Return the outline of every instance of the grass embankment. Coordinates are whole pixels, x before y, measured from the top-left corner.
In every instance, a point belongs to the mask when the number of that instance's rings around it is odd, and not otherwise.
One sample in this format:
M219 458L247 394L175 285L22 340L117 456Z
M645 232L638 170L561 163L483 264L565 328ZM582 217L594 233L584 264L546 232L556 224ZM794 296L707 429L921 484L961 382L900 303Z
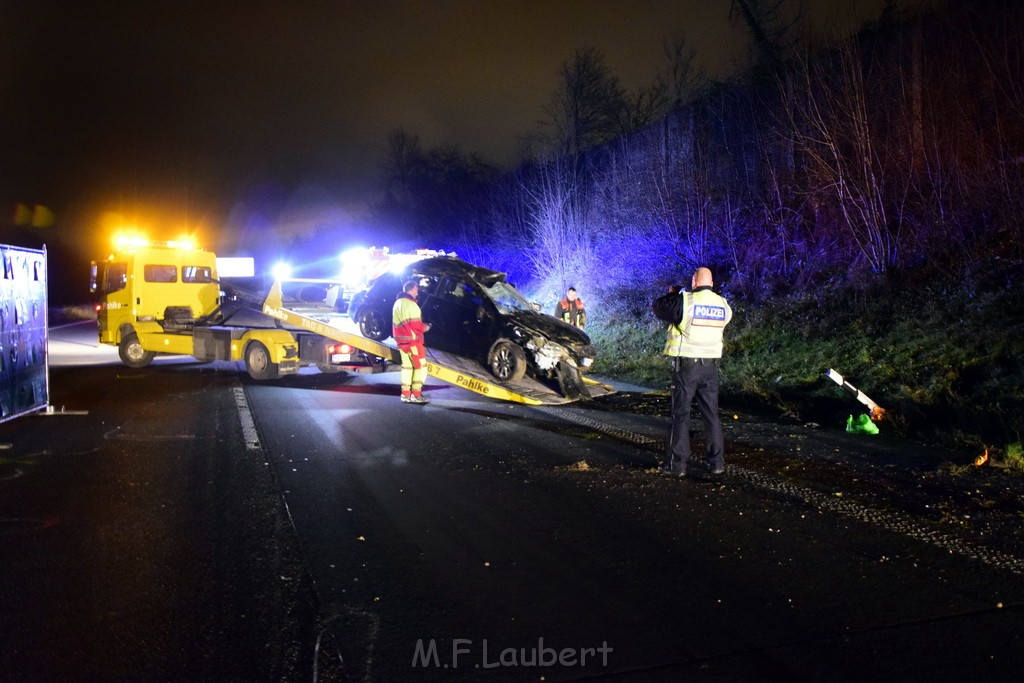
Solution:
M867 288L825 288L756 305L732 300L735 316L726 333L726 356L723 366L723 401L775 410L803 420L832 425L844 425L847 414L863 412L862 406L823 375L831 367L888 410L887 428L903 434L990 448L1010 461L1013 453L1019 454L1024 426L1024 282L1018 265L998 264L962 281L943 276L918 277ZM660 353L664 338L663 325L647 313L631 319L601 320L597 314L588 329L600 352L595 373L656 387L668 387L668 365Z

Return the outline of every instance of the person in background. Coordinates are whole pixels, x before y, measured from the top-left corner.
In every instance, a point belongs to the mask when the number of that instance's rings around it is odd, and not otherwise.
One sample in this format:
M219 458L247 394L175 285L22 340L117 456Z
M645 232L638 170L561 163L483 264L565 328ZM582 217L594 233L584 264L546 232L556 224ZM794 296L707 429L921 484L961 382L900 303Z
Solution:
M713 474L718 475L725 471L723 429L718 411L719 369L723 348L723 330L733 317L729 302L712 290L713 280L711 270L702 267L696 270L692 279L692 292L681 291L676 287L670 289L670 294L682 297L679 322L669 325L664 354L674 360L671 393L671 410L672 422L667 460L661 473L684 477L690 454L689 434L691 403L696 398L706 429L706 455Z
M586 322L586 312L583 301L578 297L577 290L573 287L569 287L564 298L556 304L554 316L580 329L584 329Z
M392 312L393 328L393 336L399 348L401 359L401 402L424 405L429 402L422 394L422 388L427 372L424 333L430 329L430 325L423 323L421 310L417 302L419 287L418 282L410 280L404 284L403 290L396 299Z

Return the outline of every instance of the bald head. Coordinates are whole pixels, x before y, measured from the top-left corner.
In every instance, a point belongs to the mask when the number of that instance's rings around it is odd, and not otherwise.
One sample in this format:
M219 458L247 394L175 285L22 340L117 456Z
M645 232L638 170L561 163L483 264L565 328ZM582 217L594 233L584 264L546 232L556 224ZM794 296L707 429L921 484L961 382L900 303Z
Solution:
M697 269L694 273L692 282L693 288L708 286L708 287L713 286L713 278L710 269L702 267Z

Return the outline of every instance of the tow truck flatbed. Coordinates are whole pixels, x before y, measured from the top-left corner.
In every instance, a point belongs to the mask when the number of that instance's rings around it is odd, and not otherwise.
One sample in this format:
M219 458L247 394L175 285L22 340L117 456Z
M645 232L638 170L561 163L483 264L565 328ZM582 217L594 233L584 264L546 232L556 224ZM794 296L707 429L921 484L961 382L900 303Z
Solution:
M441 380L491 398L531 405L559 405L575 402L530 376L510 383L499 383L481 363L464 357L428 348L427 374ZM401 363L398 349L343 328L355 326L348 317L339 315L331 307L305 304L293 305L283 303L281 282L274 282L261 311L266 315L287 324L351 346L395 364ZM590 398L615 393L611 387L584 377Z

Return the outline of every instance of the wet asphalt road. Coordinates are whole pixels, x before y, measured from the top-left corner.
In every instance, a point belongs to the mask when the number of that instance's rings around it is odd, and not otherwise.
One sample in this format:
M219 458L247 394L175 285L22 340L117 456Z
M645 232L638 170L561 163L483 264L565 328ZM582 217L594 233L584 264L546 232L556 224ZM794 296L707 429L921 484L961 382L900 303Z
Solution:
M735 466L719 481L700 473L682 482L652 473L665 420L586 408L539 409L498 403L431 380L426 408L399 404L396 374L371 377L309 374L265 384L252 383L232 365L164 361L139 372L95 361L79 326L58 331L73 343L53 349L52 403L90 411L88 416L26 417L0 429L0 510L0 678L14 680L664 680L1016 680L1024 669L1024 578L1013 561L988 564L911 533L784 491ZM241 394L257 431L248 434Z
M308 579L274 480L261 454L246 452L232 390L238 379L224 372L182 372L175 366L159 365L139 374L117 365L108 348L97 354L87 325L53 332L51 380L52 404L60 409L88 411L88 415L28 416L0 426L0 500L0 680L79 680L292 679L298 675L314 617ZM53 337L71 338L73 343L53 343Z

